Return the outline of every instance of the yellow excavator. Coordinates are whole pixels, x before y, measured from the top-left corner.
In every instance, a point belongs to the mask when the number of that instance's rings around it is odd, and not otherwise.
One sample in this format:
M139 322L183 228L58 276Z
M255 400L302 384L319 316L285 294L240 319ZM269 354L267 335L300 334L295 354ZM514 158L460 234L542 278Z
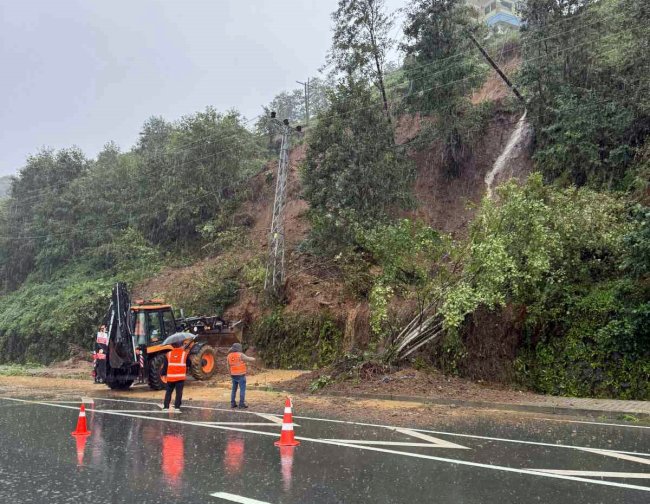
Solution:
M165 387L165 381L161 371L168 351L172 349L171 342L181 340L188 351L188 372L197 380L207 380L216 373L216 348L241 341L239 322L231 323L217 316L175 317L172 306L159 299L130 301L125 283L117 283L113 289L110 307L96 336L93 357L95 382L104 383L112 389L127 389L137 380L146 381L151 389L159 390Z

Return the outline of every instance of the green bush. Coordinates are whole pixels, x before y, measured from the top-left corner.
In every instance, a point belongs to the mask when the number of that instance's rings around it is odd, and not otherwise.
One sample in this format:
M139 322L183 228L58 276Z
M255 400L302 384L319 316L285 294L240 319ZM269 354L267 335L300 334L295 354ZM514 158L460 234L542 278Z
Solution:
M68 357L71 344L91 349L92 336L108 307L111 289L115 278L101 278L89 279L79 275L71 275L46 283L29 283L0 300L0 362L30 362L46 363Z
M334 319L329 315L323 313L311 316L285 313L277 310L257 321L250 332L250 340L259 352L267 366L278 368L297 369L305 369L322 367L331 364L342 353L342 341L343 337L342 324Z
M207 269L204 273L193 275L186 285L173 286L171 291L166 296L173 305L183 309L186 315L223 315L225 309L238 299L240 290L239 273L240 268L232 261L227 260Z

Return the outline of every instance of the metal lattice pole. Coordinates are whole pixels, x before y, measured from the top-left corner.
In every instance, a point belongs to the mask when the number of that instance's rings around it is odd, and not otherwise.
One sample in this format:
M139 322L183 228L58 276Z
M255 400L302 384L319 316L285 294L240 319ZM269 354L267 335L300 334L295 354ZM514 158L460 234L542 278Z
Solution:
M271 229L269 237L269 257L267 265L265 281L265 291L277 293L284 282L285 275L284 252L285 254L284 231L284 211L286 200L286 191L289 167L289 145L291 128L286 120L282 126L282 139L279 160L274 203L273 209Z

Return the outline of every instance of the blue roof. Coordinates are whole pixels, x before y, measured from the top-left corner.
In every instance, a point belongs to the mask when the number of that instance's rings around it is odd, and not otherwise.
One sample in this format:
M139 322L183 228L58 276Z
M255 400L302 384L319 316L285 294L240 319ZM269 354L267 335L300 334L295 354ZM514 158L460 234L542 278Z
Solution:
M519 27L521 24L521 19L514 15L509 13L503 12L499 12L494 15L489 17L488 17L486 21L489 26L493 26L499 22L503 22L515 26Z

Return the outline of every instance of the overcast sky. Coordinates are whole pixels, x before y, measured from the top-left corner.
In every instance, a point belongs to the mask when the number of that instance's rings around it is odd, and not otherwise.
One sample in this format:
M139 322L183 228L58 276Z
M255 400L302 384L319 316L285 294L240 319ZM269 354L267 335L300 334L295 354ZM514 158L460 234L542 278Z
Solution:
M336 8L336 0L0 0L0 175L15 173L23 165L28 154L37 152L43 146L61 148L77 145L90 157L94 157L107 141L114 140L125 151L135 144L141 126L148 117L158 114L171 121L211 105L222 111L235 107L247 117L253 117L280 91L297 87L295 81L316 75L324 60L331 41L330 13ZM402 7L406 0L386 0L390 10Z

